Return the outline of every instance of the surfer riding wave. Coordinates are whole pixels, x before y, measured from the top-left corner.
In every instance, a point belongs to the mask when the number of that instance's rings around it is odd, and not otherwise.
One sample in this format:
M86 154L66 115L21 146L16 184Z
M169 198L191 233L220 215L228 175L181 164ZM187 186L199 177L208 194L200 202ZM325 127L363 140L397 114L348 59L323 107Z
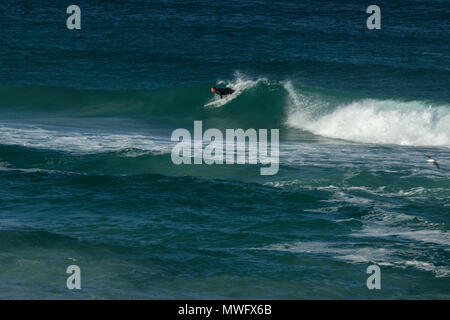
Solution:
M211 90L212 93L215 93L219 95L221 99L224 96L229 95L235 92L233 89L229 88L220 88L212 87Z

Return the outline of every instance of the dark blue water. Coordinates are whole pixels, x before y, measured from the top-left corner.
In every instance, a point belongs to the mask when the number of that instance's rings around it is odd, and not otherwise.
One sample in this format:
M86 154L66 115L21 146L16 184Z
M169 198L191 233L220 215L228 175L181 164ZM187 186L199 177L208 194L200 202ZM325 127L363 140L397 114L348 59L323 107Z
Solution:
M66 29L66 1L5 1L0 6L0 298L386 298L449 298L450 128L450 10L447 1L380 1L382 30L367 30L367 4L345 1L119 1L76 1L81 9L81 30ZM171 160L171 131L180 127L193 131L193 120L202 120L205 128L280 129L280 170L275 176L260 176L259 165L174 165ZM82 269L82 291L71 291L66 288L66 268L73 263ZM381 267L382 290L368 290L366 268L374 263ZM213 85L227 85L238 91L230 100L215 100L208 88ZM436 158L441 169L426 161L426 154Z

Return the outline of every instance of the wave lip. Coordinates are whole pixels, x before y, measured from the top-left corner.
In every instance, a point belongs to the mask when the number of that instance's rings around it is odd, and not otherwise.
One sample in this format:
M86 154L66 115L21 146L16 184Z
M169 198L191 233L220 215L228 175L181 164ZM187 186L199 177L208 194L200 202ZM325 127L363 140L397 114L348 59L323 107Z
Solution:
M366 99L332 107L325 101L314 100L296 91L290 82L284 85L289 97L288 105L289 111L286 125L308 131L321 136L358 142L415 146L450 146L450 107L445 105L432 106L420 101L413 101L407 102L392 100L386 100Z

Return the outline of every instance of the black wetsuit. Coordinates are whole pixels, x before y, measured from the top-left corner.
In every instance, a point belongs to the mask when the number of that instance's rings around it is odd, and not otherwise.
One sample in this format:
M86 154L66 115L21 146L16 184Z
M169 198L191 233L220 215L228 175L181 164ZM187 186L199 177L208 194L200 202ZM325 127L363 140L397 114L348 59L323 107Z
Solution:
M216 93L221 96L219 97L222 98L222 96L229 95L233 93L234 91L233 89L227 88L215 88L215 93Z

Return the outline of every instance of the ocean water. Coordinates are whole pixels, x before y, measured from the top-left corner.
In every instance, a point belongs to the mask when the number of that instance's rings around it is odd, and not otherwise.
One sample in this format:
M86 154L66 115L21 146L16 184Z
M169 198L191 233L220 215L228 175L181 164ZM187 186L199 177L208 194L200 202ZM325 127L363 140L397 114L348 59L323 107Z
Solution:
M66 1L19 1L5 0L0 3L0 231L0 299L244 299L450 299L450 8L447 1L380 1L382 30L366 29L366 4L354 1L228 1L224 2L159 0L149 1L76 1L82 12L81 30L66 29ZM277 175L261 176L259 165L173 165L171 132L178 127L193 131L194 120L202 120L204 128L280 129L280 167ZM233 87L239 91L233 99L216 103L209 89L213 85ZM375 264L381 267L381 290L368 290L366 268ZM67 290L68 265L80 266L82 290ZM425 160L430 154L439 162L440 170Z

